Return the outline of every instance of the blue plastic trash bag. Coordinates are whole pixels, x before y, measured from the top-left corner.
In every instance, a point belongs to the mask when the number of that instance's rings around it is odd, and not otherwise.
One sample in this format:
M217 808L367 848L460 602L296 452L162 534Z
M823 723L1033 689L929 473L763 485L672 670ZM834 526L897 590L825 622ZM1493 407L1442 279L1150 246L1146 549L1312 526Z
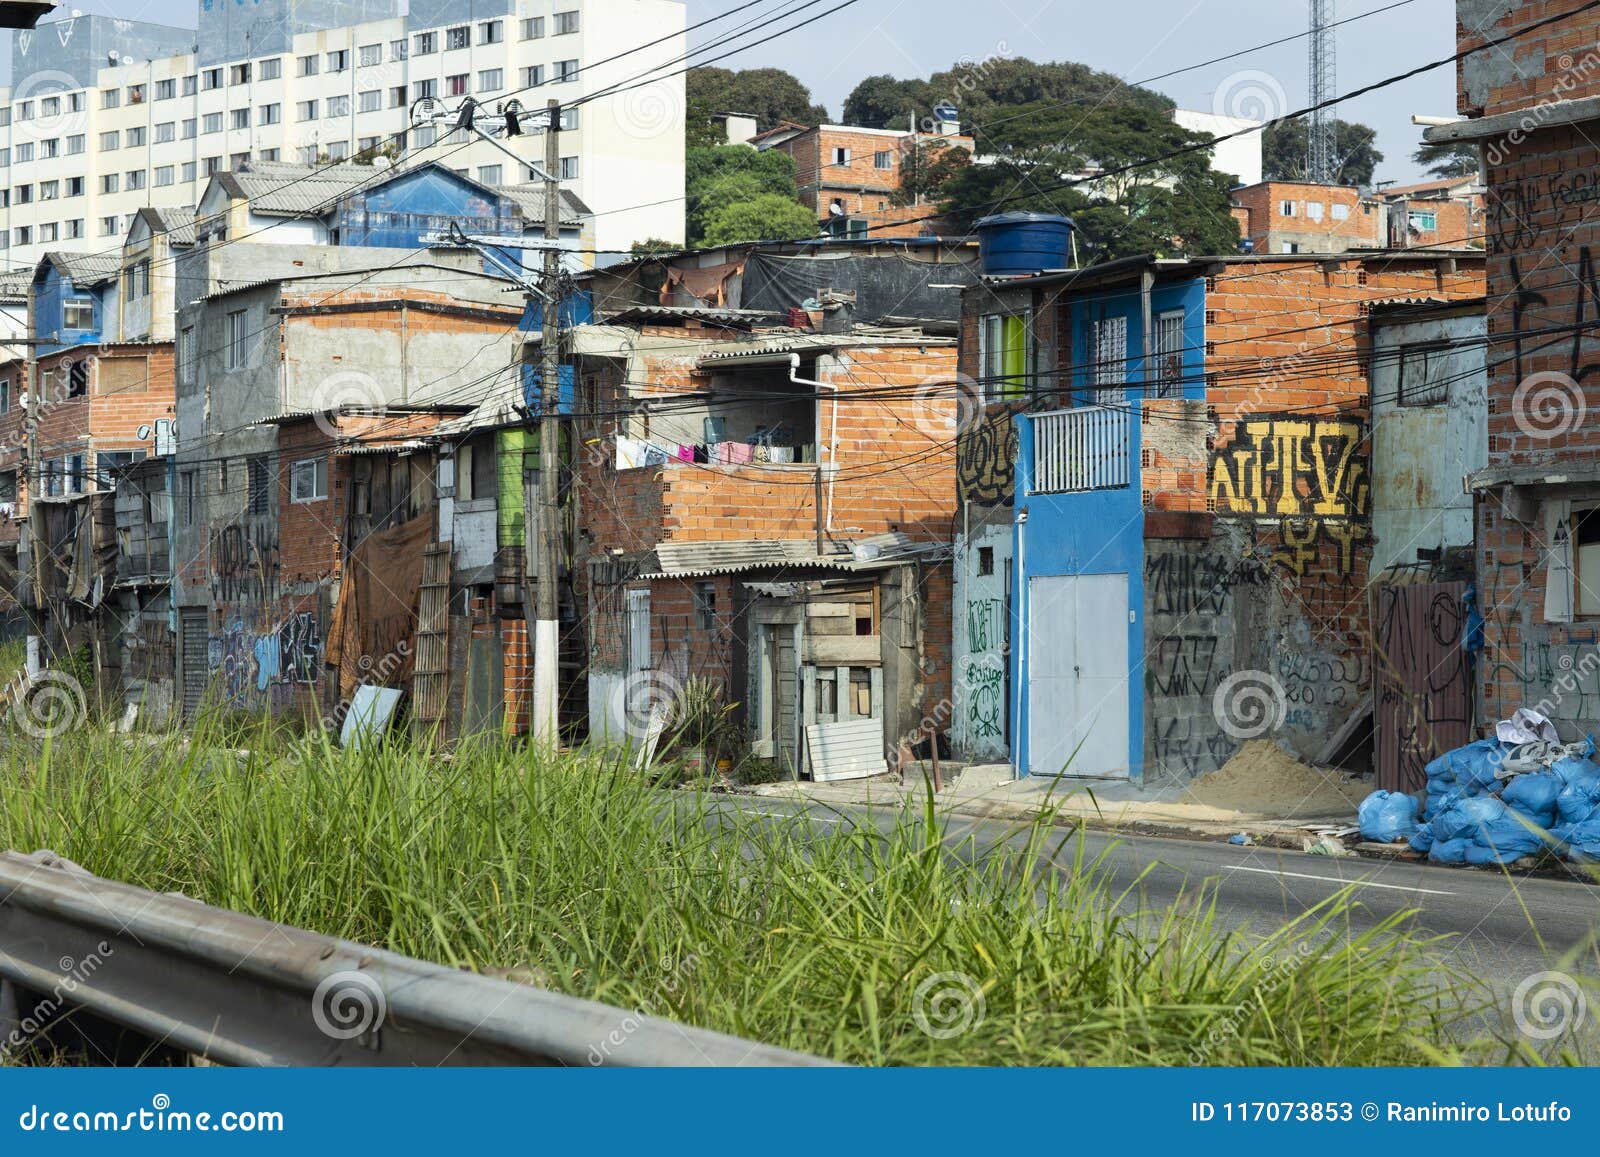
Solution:
M1436 841L1450 842L1459 839L1473 839L1481 826L1501 820L1506 816L1506 807L1498 798L1489 796L1464 799L1431 821Z
M1359 806L1358 819L1360 834L1364 840L1389 843L1408 836L1416 829L1417 801L1409 794L1379 790L1370 794Z
M1547 835L1542 827L1530 827L1531 822L1508 809L1501 818L1481 824L1473 841L1476 847L1494 852L1494 859L1472 862L1506 862L1538 852L1545 846Z
M1591 861L1600 860L1600 818L1594 818L1562 829L1562 839L1566 845L1565 850L1570 859L1580 861Z
M1576 778L1571 781L1558 793L1555 803L1559 823L1568 826L1585 822L1593 816L1600 801L1600 777L1591 780Z
M1434 842L1432 825L1428 823L1422 823L1417 826L1410 839L1409 844L1412 849L1419 852L1426 852L1430 850Z
M1496 773L1501 766L1507 745L1486 738L1450 752L1456 783L1471 794L1495 791L1498 782Z
M1464 863L1469 841L1464 839L1456 839L1436 842L1432 845L1429 855L1430 862L1439 863Z
M1509 782L1499 796L1507 806L1530 819L1542 828L1548 828L1555 823L1557 797L1563 789L1563 781L1556 774L1547 771L1520 775Z

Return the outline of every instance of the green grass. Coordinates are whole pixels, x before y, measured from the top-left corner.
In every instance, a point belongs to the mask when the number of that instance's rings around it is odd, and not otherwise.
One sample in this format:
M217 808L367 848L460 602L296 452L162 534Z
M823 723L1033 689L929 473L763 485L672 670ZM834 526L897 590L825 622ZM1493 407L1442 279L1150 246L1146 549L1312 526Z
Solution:
M96 873L433 960L524 977L559 990L851 1062L878 1064L1409 1064L1449 1059L1449 1025L1463 1015L1462 996L1431 970L1427 942L1405 932L1397 918L1360 934L1346 928L1350 901L1341 899L1260 940L1223 931L1205 893L1142 915L1118 898L1071 832L1042 822L1021 833L1016 851L975 862L952 852L932 808L902 817L884 833L732 813L719 820L716 795L658 790L604 753L553 759L498 744L463 749L448 760L395 745L357 756L262 731L250 757L172 738L131 742L83 729L42 748L12 741L0 752L0 847L55 850ZM1064 874L1039 865L1048 857L1072 868Z

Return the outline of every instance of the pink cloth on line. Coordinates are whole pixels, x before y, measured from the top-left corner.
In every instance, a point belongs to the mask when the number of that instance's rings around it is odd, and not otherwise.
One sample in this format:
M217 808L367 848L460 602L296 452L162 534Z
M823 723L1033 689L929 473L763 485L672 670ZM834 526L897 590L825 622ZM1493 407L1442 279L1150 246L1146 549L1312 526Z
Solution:
M691 445L678 445L676 452L676 456L679 461L694 462L694 447Z
M719 443L728 448L730 464L742 464L751 462L753 448L747 443L739 442Z

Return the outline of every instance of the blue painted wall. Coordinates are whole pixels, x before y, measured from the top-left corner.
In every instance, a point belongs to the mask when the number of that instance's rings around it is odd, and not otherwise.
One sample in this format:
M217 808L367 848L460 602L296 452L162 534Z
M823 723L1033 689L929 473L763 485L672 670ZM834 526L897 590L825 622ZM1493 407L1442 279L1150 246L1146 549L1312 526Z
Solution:
M1072 350L1087 350L1090 321L1119 315L1127 319L1129 361L1127 367L1127 406L1130 411L1130 485L1123 488L1061 494L1034 494L1032 484L1034 421L1028 414L1017 417L1016 507L1027 512L1026 521L1015 524L1013 543L1015 560L1012 605L1020 610L1017 631L1027 632L1031 608L1026 595L1031 577L1112 574L1128 575L1128 608L1135 613L1128 627L1128 655L1135 668L1128 679L1129 767L1137 780L1142 766L1144 738L1144 517L1140 484L1142 385L1144 381L1142 306L1137 286L1062 298L1071 308ZM1154 287L1152 295L1152 316L1182 308L1185 313L1184 397L1204 399L1204 281L1196 279ZM1011 678L1015 690L1013 755L1018 776L1029 774L1029 647L1011 647ZM1070 382L1075 392L1085 390L1089 376L1082 357L1075 357ZM1087 393L1074 393L1074 404L1089 404Z
M448 229L453 222L469 233L496 233L517 234L520 230L513 201L440 166L431 166L399 176L342 200L328 216L329 227L338 230L342 245L406 248L421 247L423 236Z
M35 278L35 302L36 335L42 338L54 338L54 343L36 347L37 355L43 355L73 346L99 343L103 321L103 298L107 286L100 286L91 290L79 289L66 279L54 265L46 264ZM89 301L93 307L94 326L90 329L66 329L65 324L65 305L68 300Z

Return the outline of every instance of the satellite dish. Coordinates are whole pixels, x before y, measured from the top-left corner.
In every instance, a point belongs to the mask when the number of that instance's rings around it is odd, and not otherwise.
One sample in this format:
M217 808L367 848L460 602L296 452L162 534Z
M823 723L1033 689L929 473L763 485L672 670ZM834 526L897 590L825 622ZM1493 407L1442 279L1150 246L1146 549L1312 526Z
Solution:
M388 155L378 154L372 160L371 165L376 170L384 170L391 166L392 162Z
M834 202L829 204L829 215L836 217L841 217L845 215L845 211L842 205L837 202Z
M933 113L936 118L942 121L954 121L959 119L959 109L949 103L940 103L934 107Z

